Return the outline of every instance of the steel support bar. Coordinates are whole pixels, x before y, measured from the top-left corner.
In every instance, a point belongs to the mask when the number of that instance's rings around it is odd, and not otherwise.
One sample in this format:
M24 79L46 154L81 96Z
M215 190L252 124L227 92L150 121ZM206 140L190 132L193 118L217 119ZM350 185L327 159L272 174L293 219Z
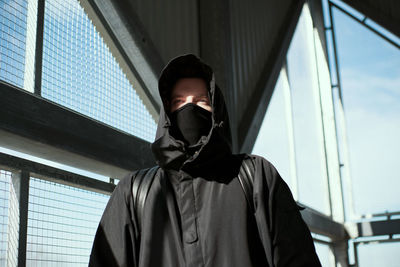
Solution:
M340 240L342 241L334 242L333 242L332 246L332 250L334 255L335 261L335 266L345 267L349 266L348 244L347 240Z
M35 66L34 73L35 71L34 86L34 94L41 95L42 70L43 56L43 42L44 22L45 0L39 0L38 5L36 36L35 62Z
M334 20L332 12L332 7L329 3L329 11L330 17L329 15L331 27L332 28L331 32L332 38L333 51L334 57L335 70L337 78L337 79L335 87L338 89L339 95L340 100L342 100L341 82L340 75L340 70L337 53L337 47L335 29L334 24ZM327 51L329 51L328 47L327 46ZM332 70L329 71L332 72Z
M336 36L334 24L334 20L332 12L332 6L333 5L329 4L329 16L331 29L330 31L332 39L332 48L334 57L333 62L328 62L328 67L333 63L334 65L336 77L336 84L331 86L335 89L336 87L338 96L336 100L338 102L334 106L335 108L336 136L341 136L342 141L337 144L342 143L342 161L340 164L340 155L339 158L339 165L341 169L340 172L342 182L346 182L347 192L348 206L350 217L353 218L355 213L354 210L353 192L352 187L350 166L349 159L349 154L347 137L347 133L345 119L345 115L342 95L342 91L340 69L337 48ZM328 45L325 51L329 51ZM332 73L333 69L330 69L331 74ZM332 94L335 94L336 92L332 91ZM330 61L330 57L328 57L328 61ZM338 151L340 150L338 146Z
M383 216L388 218L389 219L393 216L395 216L400 215L400 211L395 211L397 212L390 212L376 213L369 215L362 215L361 218L366 218L379 217L383 217Z
M348 12L344 9L341 7L330 1L329 2L330 6L331 5L345 14L354 20L373 32L397 48L400 49L400 45L395 42L389 38L373 28L374 27L369 26L366 22L367 17L363 17L365 18L362 20L359 19L355 16Z
M394 220L373 221L365 222L361 222L357 223L357 229L358 233L357 237L379 236L382 235L391 235L400 234L400 219L392 219Z
M362 239L364 240L357 240L357 239L352 242L357 245L360 244L364 244L375 243L373 244L380 243L389 243L400 242L400 238L394 238L378 239L374 238L369 240Z
M265 63L250 100L247 105L246 111L243 115L238 125L238 139L239 147L241 152L250 152L253 147L271 98L277 80L281 69L285 61L287 52L303 6L304 1L295 1L288 10L281 26L277 37L268 59Z
M13 156L2 153L0 153L0 165L2 169L9 170L13 172L22 171L30 173L30 176L41 179L55 182L79 188L86 190L110 195L113 191L115 187L114 184L101 181L77 174L73 173L60 169L49 166L39 163Z
M304 220L308 226L311 232L322 235L327 236L331 238L333 242L340 241L348 239L348 235L344 226L344 225L334 221L329 217L321 213L310 208L306 207L303 211L302 209L301 214Z
M400 12L398 12L400 9L400 2L395 0L383 0L379 1L373 0L342 0L347 4L360 12L364 14L384 27L392 33L400 37Z
M154 166L155 164L148 142L134 136L122 132L118 130L37 96L8 84L0 82L0 146L68 165L112 177L121 177L131 170Z
M29 189L29 172L23 171L14 171L12 174L12 181L14 189L16 193L19 204L19 226L18 249L18 266L22 267L26 266L26 256L27 238L28 216Z

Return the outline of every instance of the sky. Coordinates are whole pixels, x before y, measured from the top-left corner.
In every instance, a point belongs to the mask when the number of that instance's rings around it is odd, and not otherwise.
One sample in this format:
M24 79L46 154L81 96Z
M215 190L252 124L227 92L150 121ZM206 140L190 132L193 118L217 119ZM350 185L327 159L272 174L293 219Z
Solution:
M339 63L340 61L343 102L345 111L352 177L353 181L355 209L357 213L375 213L385 211L400 211L400 200L397 189L400 188L400 180L395 170L399 162L397 153L400 149L400 92L400 51L395 47L342 13L334 12L337 36ZM380 198L370 197L374 195Z
M349 151L354 204L356 214L378 213L387 211L391 212L400 210L400 199L398 190L400 186L400 177L396 170L400 162L398 155L400 147L400 50L342 13L334 11L342 87L343 101L345 111ZM360 266L398 266L398 251L400 251L400 243L359 245L359 251ZM399 45L399 37L396 41Z

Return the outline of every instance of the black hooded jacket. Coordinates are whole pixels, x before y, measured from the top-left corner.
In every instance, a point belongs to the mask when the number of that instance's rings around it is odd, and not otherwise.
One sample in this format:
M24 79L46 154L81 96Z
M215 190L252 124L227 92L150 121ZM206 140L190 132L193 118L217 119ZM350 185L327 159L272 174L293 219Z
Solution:
M146 200L144 212L139 228L131 196L132 175L130 174L120 181L111 197L103 215L96 234L90 259L89 266L180 267L206 267L295 266L320 266L309 230L302 219L297 206L288 187L271 163L259 156L237 155L231 153L231 138L228 115L222 94L215 83L211 68L192 55L185 55L172 60L163 71L159 81L159 91L165 105L161 112L155 141L151 148L158 164L161 168L154 179ZM212 127L208 135L200 139L198 143L190 148L191 154L184 143L172 137L169 132L170 120L165 112L169 91L177 80L184 77L198 77L207 81L212 108ZM237 177L243 157L251 157L255 166L253 193L254 213L246 201L246 197Z

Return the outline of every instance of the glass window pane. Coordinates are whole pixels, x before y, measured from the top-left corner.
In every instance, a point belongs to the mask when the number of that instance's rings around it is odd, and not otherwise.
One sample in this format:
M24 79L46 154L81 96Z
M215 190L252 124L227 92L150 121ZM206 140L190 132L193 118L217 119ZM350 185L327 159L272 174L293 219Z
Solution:
M24 71L25 48L27 21L27 15L28 3L26 0L0 1L0 76L0 80L10 83L21 88L23 87ZM17 28L19 32L15 32Z
M110 196L80 189L35 178L30 178L29 193L28 228L27 245L27 266L51 266L59 264L63 266L87 266L95 233L102 214Z
M395 242L391 243L379 243L361 244L357 245L359 266L362 267L372 267L376 266L395 267L399 266L399 260L400 242Z
M322 266L325 267L333 267L335 266L334 261L334 257L329 245L317 242L314 242L315 247L317 254Z
M323 140L319 94L317 70L315 59L313 32L311 16L307 5L305 5L302 12L297 26L288 52L287 59L289 82L291 90L292 100L293 120L297 178L298 176L299 198L300 202L310 206L327 214L330 213L328 197L328 192L326 184L327 178Z
M2 170L0 170L0 266L17 266L18 247L19 231L19 204L15 190L12 181L12 176L10 172Z
M284 90L286 75L284 71L282 71L279 77L269 104L254 146L252 153L258 155L262 156L271 162L277 169L282 177L291 188L292 192L294 190L291 178L292 178L290 171L289 140L287 122L287 110L285 101Z
M333 9L337 47L342 86L342 93L348 141L350 167L353 189L355 210L357 214L376 213L387 211L397 211L400 206L400 200L398 190L400 186L400 180L396 171L398 167L398 152L400 148L399 138L400 134L400 51L396 48L372 32L337 9Z

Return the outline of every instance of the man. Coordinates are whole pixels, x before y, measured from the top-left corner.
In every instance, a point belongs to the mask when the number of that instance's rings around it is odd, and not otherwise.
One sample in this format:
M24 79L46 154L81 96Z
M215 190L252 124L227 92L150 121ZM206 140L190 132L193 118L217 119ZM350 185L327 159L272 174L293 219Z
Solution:
M132 174L119 182L106 208L97 231L90 260L90 266L135 266L139 267L168 266L174 267L187 266L245 267L250 266L320 266L309 230L300 215L298 207L293 199L289 189L276 170L268 161L258 156L236 155L231 153L231 138L228 115L221 91L215 84L211 68L193 55L184 55L171 61L163 71L159 80L159 90L163 105L161 112L155 141L151 147L159 168L148 193L142 217L139 222L132 198ZM239 170L245 158L249 158L254 166L253 181L250 204L246 201L246 196L238 177Z

